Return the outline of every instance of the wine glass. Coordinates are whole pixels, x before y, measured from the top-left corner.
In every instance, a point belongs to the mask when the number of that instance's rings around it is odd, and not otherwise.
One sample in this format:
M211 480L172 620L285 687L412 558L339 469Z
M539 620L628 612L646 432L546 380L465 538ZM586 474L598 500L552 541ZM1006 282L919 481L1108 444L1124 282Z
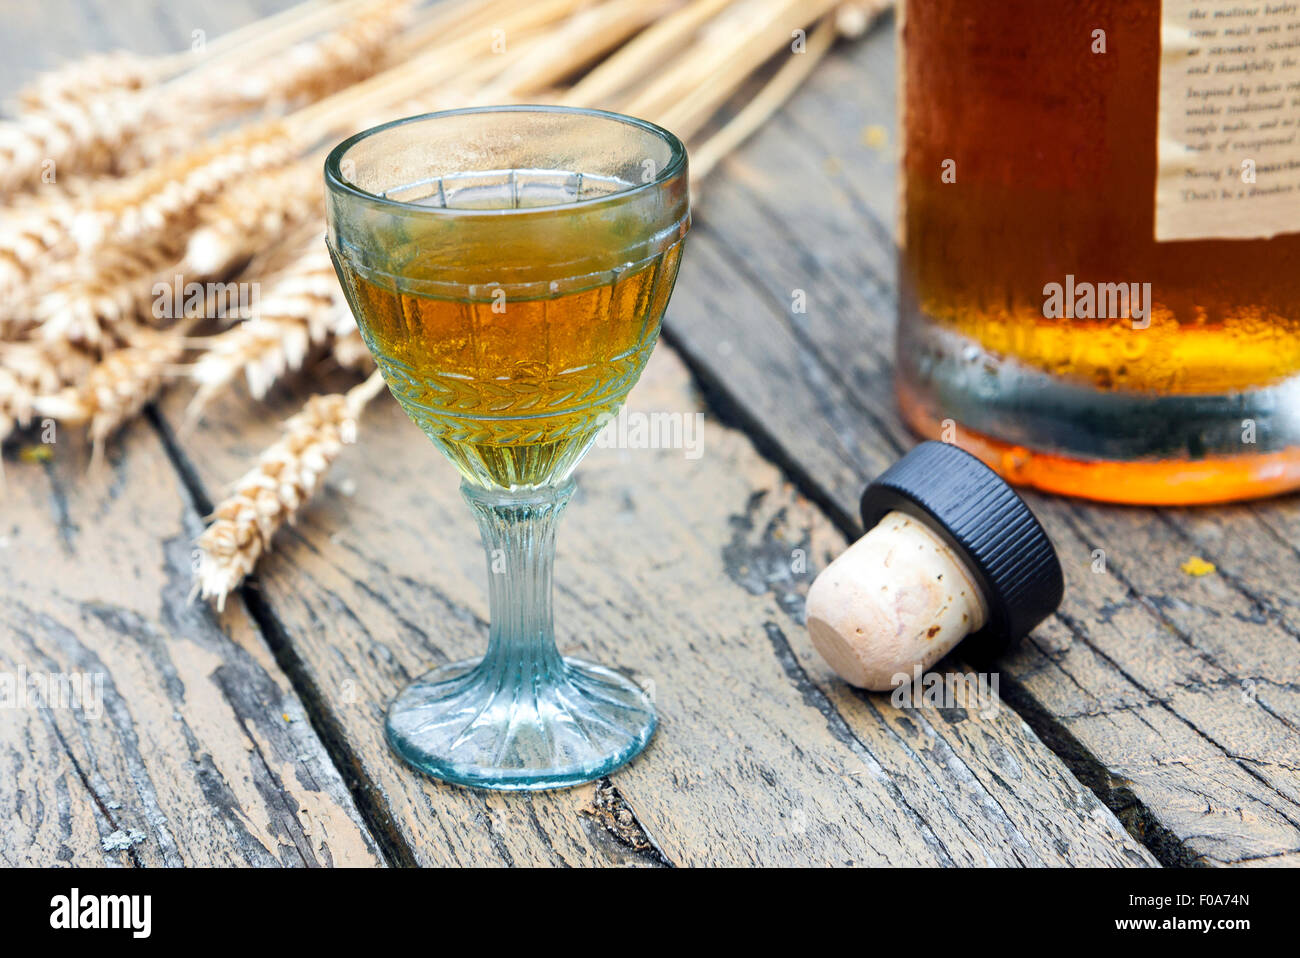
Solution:
M329 245L342 286L366 342L398 403L456 467L487 552L491 621L486 655L433 670L408 685L389 706L385 731L394 750L412 765L444 781L495 789L552 789L589 781L622 766L644 748L657 725L653 702L637 683L611 669L557 653L552 626L551 577L557 521L573 491L572 471L635 384L657 339L690 222L687 159L683 144L669 132L642 120L601 111L543 106L512 106L456 110L395 121L352 136L332 151L325 164Z

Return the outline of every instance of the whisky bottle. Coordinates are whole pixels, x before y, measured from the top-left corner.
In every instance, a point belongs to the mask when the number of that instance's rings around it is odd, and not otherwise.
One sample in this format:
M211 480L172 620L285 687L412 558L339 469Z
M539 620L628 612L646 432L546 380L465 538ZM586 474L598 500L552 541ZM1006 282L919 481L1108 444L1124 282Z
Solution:
M1300 487L1300 5L1201 0L912 0L900 14L901 98L904 127L900 216L898 394L907 422L922 435L955 441L1016 482L1070 495L1137 503L1196 503L1264 496Z

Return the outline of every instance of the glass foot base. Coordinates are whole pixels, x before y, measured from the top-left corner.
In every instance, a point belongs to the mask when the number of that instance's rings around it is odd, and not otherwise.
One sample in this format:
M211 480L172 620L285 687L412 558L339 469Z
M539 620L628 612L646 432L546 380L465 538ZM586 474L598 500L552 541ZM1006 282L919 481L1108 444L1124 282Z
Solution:
M568 787L597 779L616 770L641 752L653 734L657 721L651 697L636 683L615 671L574 658L564 658L557 675L534 675L529 679L490 666L487 660L465 660L426 673L403 690L390 705L385 726L390 746L410 765L440 780L474 787L505 790L535 790Z

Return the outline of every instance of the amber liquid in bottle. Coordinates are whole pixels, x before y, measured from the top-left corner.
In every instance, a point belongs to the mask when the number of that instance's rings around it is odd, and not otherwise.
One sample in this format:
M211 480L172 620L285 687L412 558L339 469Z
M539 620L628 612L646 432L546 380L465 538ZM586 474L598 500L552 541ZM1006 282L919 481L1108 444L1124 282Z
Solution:
M1265 495L1300 485L1300 234L1283 234L1269 239L1154 241L1161 4L1156 0L1005 0L978 2L939 1L907 4L902 34L905 138L898 389L906 417L916 430L935 437L955 427L955 438L1012 479L1068 494L1130 502L1201 502ZM1098 319L1045 318L1044 288L1067 279L1091 283L1150 283L1149 326L1138 329L1129 315ZM1093 52L1093 30L1106 30L1106 53Z

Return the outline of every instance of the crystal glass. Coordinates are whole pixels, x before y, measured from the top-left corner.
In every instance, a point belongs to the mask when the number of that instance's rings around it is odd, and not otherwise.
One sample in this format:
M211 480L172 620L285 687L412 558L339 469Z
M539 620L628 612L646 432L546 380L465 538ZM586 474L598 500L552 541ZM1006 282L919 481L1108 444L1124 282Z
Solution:
M572 472L639 377L657 338L690 220L686 153L678 138L651 123L611 113L554 107L515 106L452 111L399 120L356 135L336 147L326 161L328 241L341 283L367 344L399 404L456 467L487 552L491 624L485 656L444 666L413 681L390 705L386 727L389 743L408 763L442 780L490 789L537 789L573 785L608 774L642 751L657 725L652 701L641 687L617 671L557 653L552 625L551 576L557 522L573 492Z

